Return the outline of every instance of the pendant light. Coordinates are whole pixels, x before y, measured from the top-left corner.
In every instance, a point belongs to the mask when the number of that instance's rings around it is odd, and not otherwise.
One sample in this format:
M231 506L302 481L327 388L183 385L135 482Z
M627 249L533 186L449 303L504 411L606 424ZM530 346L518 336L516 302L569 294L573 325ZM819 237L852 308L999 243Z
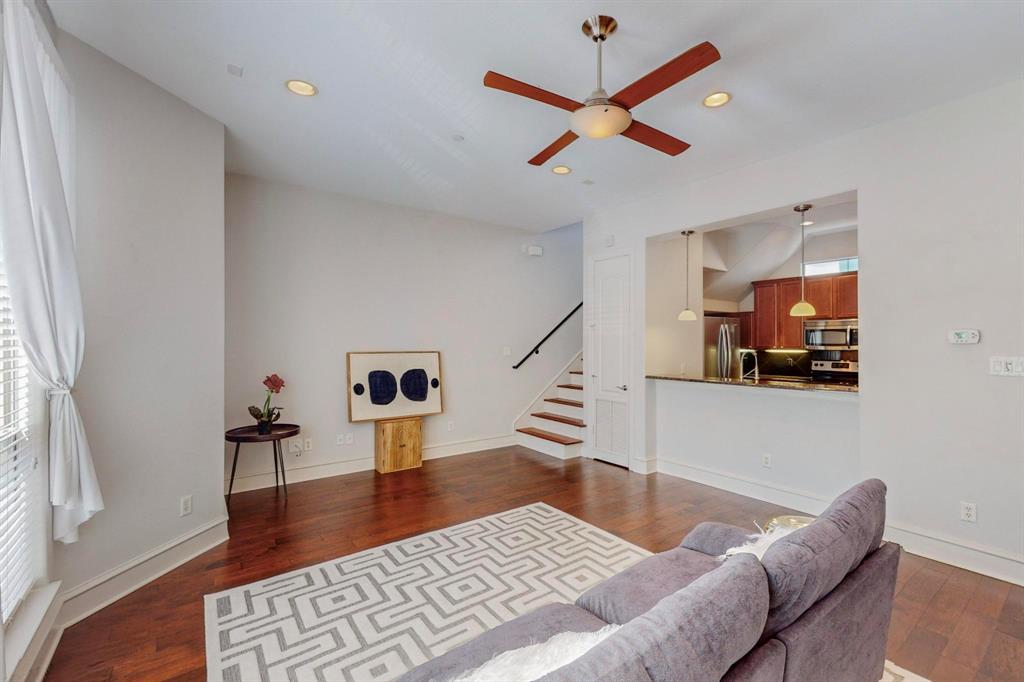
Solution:
M805 218L805 213L813 207L811 204L801 204L794 207L793 210L800 213L801 245L801 256L800 260L801 274L801 297L800 301L793 305L789 312L790 316L795 317L808 317L815 316L817 313L813 305L806 300L805 293L805 227L808 221Z
M680 232L686 239L686 257L685 274L686 301L685 308L679 314L677 319L680 321L697 321L696 313L690 309L689 302L689 269L690 253L689 242L690 236L695 233L692 229Z

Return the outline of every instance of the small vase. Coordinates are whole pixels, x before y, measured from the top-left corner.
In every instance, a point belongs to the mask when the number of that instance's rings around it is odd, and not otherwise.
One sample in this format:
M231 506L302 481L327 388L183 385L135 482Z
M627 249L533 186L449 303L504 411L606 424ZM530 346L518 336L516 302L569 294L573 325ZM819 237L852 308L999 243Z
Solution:
M259 435L270 435L272 428L272 422L267 420L259 420L257 426Z

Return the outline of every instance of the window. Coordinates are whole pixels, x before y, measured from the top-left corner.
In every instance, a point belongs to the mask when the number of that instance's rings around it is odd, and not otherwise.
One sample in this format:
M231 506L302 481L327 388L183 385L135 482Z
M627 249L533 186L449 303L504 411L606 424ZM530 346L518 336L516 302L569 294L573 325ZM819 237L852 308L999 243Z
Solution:
M849 258L816 262L809 262L804 265L804 275L809 276L833 274L858 271L858 257Z
M31 476L35 468L34 456L30 449L30 389L27 363L13 323L3 249L0 243L0 594L2 598L2 620L5 625L33 585L36 571L32 554L33 541L32 535L36 513Z

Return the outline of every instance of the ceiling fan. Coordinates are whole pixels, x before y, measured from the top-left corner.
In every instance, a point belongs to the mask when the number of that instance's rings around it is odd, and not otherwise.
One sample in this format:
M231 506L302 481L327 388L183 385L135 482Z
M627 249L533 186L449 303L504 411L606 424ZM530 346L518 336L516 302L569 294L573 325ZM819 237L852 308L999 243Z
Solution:
M582 26L583 33L597 44L597 87L583 103L550 92L492 71L486 72L483 82L485 86L529 98L570 112L570 130L531 159L529 163L536 166L541 165L582 135L591 138L604 138L619 134L672 156L678 155L690 147L688 143L644 124L632 118L631 109L720 59L720 52L709 42L704 42L690 49L611 96L602 87L602 45L617 28L617 22L609 16L589 16Z

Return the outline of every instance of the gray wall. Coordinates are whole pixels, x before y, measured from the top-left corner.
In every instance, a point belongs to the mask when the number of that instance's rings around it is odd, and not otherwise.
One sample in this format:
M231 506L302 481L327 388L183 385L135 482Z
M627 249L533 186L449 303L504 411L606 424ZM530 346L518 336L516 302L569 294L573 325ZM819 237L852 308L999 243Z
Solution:
M77 247L86 326L86 355L76 390L107 508L83 526L79 543L55 548L55 573L66 591L138 556L225 516L221 487L224 353L224 217L223 126L63 31L56 42L74 86L77 122ZM194 513L179 518L179 497L192 494Z
M581 315L577 315L519 370L510 368L582 299L582 230L579 224L539 235L428 211L405 208L230 173L227 177L227 338L225 419L229 425L252 423L246 406L262 403L262 377L276 371L288 382L275 402L285 408L283 420L299 422L314 448L300 455L285 452L290 481L372 468L373 423L347 423L345 352L375 350L441 350L445 414L424 418L425 456L495 446L495 439L511 436L513 421L582 347ZM274 485L273 467L269 452L265 455L240 458L235 490ZM530 257L521 251L528 243L544 246L543 257ZM353 444L337 445L338 435L353 434Z

